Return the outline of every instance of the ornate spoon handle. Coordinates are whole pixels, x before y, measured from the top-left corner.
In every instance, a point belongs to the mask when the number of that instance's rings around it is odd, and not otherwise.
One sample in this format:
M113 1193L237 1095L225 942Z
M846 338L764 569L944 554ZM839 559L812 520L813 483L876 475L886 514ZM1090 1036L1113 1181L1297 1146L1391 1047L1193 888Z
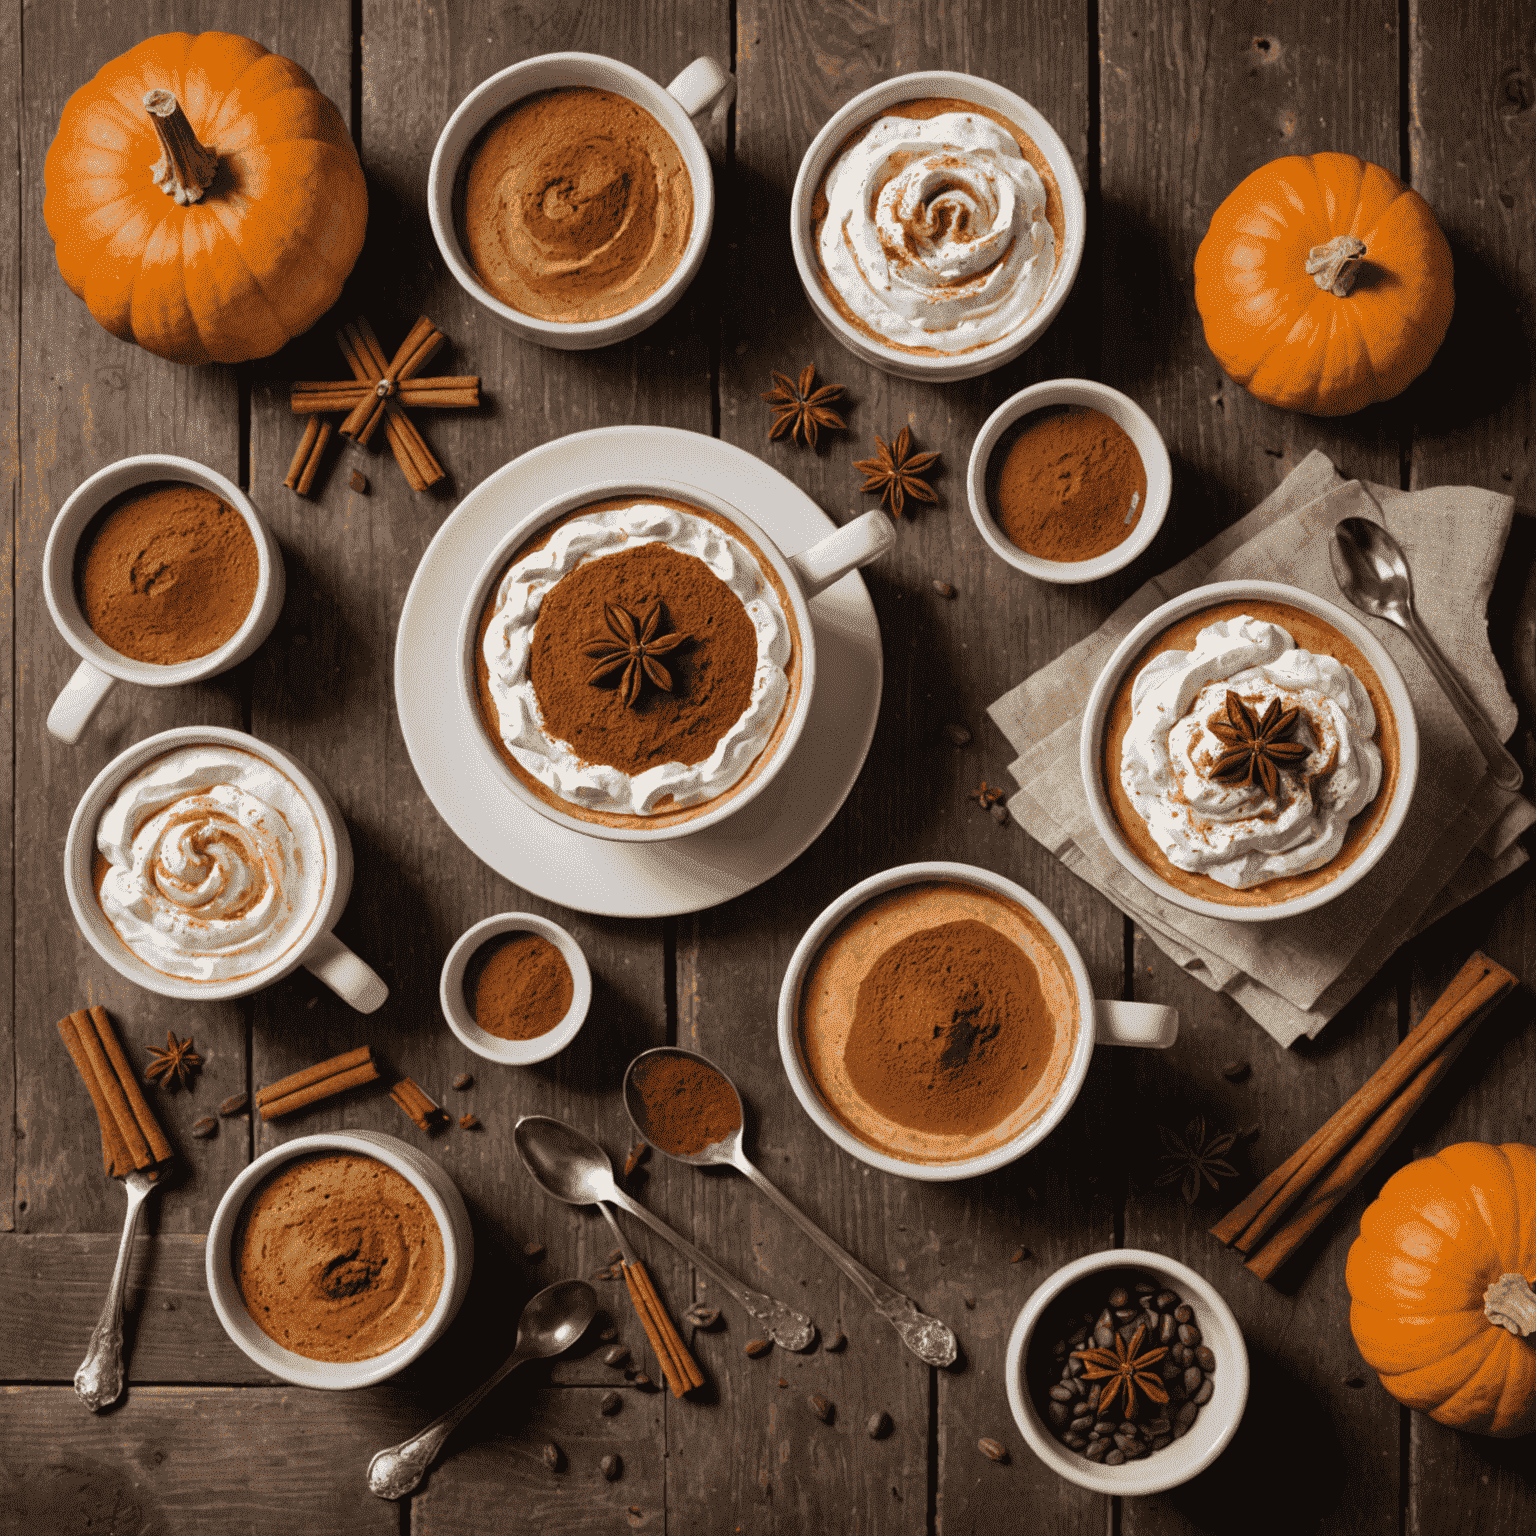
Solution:
M136 1171L126 1177L127 1210L114 1272L102 1311L91 1338L87 1354L74 1377L75 1391L81 1402L93 1412L99 1412L117 1400L124 1387L123 1340L123 1311L129 1260L138 1222L146 1200L157 1185L142 1172Z

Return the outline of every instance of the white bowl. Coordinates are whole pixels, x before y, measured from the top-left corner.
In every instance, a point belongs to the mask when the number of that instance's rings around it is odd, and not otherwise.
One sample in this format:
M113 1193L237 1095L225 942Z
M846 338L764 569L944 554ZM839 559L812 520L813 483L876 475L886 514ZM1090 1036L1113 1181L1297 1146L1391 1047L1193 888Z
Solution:
M473 1259L473 1233L463 1199L446 1173L432 1159L397 1138L369 1131L347 1131L302 1136L275 1148L250 1163L229 1185L218 1205L206 1240L205 1269L210 1297L221 1324L234 1343L259 1367L292 1384L331 1390L347 1390L371 1385L396 1374L440 1338L454 1317L468 1288ZM408 1339L381 1355L355 1363L318 1361L288 1350L262 1331L247 1310L233 1275L232 1244L240 1214L254 1189L283 1163L297 1157L326 1151L350 1152L375 1158L407 1179L427 1203L443 1237L445 1269L440 1295L428 1319Z
M973 445L967 471L967 495L971 515L986 542L996 554L1022 572L1045 581L1069 585L1096 580L1124 568L1148 548L1164 522L1171 496L1172 476L1169 454L1158 428L1142 408L1124 394L1104 384L1084 379L1060 379L1032 385L1009 398L987 419ZM1055 405L1088 406L1101 412L1124 430L1136 448L1147 475L1146 501L1135 529L1119 545L1091 559L1070 562L1049 560L1028 553L1008 539L993 517L986 495L987 469L993 453L1007 429L1025 415Z
M1371 632L1351 614L1302 589L1270 581L1236 580L1200 586L1161 605L1134 627L1106 662L1089 696L1079 737L1079 765L1090 812L1097 831L1116 860L1157 896L1200 915L1237 922L1272 922L1321 907L1355 885L1382 857L1401 828L1413 798L1419 762L1419 737L1411 698L1397 665ZM1398 780L1388 812L1363 850L1334 879L1291 899L1258 906L1226 904L1186 894L1158 876L1124 840L1101 782L1099 764L1104 723L1114 693L1131 660L1156 635L1187 614L1225 602L1251 598L1296 606L1337 629L1362 652L1388 694L1399 738Z
M475 924L456 941L445 960L440 976L440 1005L451 1029L465 1046L487 1060L513 1065L530 1065L556 1055L575 1039L587 1017L593 992L590 968L578 943L565 929L548 920L529 913L502 913ZM470 960L478 949L494 936L513 932L533 932L557 947L570 970L574 986L572 1002L566 1016L547 1033L529 1040L507 1040L489 1033L477 1024L465 998L464 982Z
M806 296L822 324L855 356L879 369L901 377L936 382L963 380L989 372L1016 358L1037 341L1065 303L1080 266L1086 235L1086 212L1082 190L1072 158L1059 135L1039 111L1011 90L978 76L952 71L923 71L900 75L866 89L837 111L820 130L802 159L791 199L790 236L793 256ZM898 103L926 97L954 97L994 110L1018 126L1039 147L1058 183L1063 208L1064 236L1052 276L1037 308L1015 331L986 346L949 356L915 353L879 343L843 318L822 289L812 234L812 208L815 192L841 143L857 128Z
M1212 1464L1230 1442L1242 1418L1248 1394L1249 1365L1245 1342L1236 1318L1215 1288L1194 1270L1170 1258L1147 1250L1119 1249L1088 1255L1056 1271L1033 1292L1020 1313L1007 1344L1004 1365L1008 1398L1017 1425L1032 1450L1051 1470L1093 1492L1118 1496L1136 1496L1161 1492L1188 1481ZM1114 1467L1092 1462L1057 1441L1036 1406L1035 1396L1025 1379L1028 1350L1043 1313L1065 1289L1088 1276L1110 1270L1134 1271L1164 1282L1194 1308L1203 1339L1216 1356L1215 1390L1188 1433L1156 1453ZM1040 1393L1059 1376L1058 1371L1038 1385Z

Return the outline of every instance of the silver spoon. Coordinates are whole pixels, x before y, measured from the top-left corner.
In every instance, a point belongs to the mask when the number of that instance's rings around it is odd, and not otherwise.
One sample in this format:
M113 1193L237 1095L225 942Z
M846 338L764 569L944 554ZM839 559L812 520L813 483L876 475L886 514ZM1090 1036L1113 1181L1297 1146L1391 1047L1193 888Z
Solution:
M737 1122L734 1130L695 1154L678 1153L659 1146L664 1155L693 1166L729 1166L741 1173L804 1233L821 1248L899 1334L906 1346L921 1360L932 1366L951 1366L957 1357L957 1340L948 1325L919 1311L911 1299L882 1282L818 1227L760 1172L743 1151L744 1114L739 1092L726 1074L703 1056L677 1047L659 1047L642 1053L631 1062L624 1081L625 1106L638 1132L654 1146L644 1100L636 1082L637 1069L644 1063L666 1056L691 1061L717 1076L736 1098Z
M91 1337L86 1357L76 1372L74 1386L78 1398L91 1411L100 1412L118 1399L124 1387L123 1324L124 1300L130 1257L137 1226L148 1197L159 1185L142 1171L132 1171L124 1179L127 1208L116 1264L103 1309Z
M542 1188L555 1198L572 1205L615 1204L643 1222L734 1298L750 1316L762 1323L775 1343L794 1352L809 1348L816 1330L810 1318L757 1291L747 1288L647 1209L635 1202L616 1184L608 1156L595 1141L563 1123L543 1116L525 1116L515 1124L514 1141L526 1167Z
M529 1360L556 1356L572 1346L583 1334L597 1311L597 1296L591 1286L581 1281L562 1281L539 1292L526 1304L518 1323L514 1352L493 1376L415 1436L375 1454L368 1467L367 1482L370 1491L378 1497L395 1501L415 1488L453 1430L512 1370Z
M1519 790L1524 776L1519 764L1503 746L1489 722L1425 627L1414 608L1410 570L1402 548L1384 527L1368 519L1350 516L1335 526L1329 554L1335 578L1343 595L1362 612L1394 624L1407 635L1453 704L1486 760L1495 782L1509 791Z

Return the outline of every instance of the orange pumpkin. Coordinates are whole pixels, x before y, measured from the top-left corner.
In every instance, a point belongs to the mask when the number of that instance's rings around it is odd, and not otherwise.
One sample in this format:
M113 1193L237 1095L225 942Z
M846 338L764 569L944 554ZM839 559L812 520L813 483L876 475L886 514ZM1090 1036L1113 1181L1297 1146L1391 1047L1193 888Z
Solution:
M1278 407L1326 416L1346 414L1397 395L1425 369L1446 335L1454 304L1452 256L1426 200L1381 166L1341 153L1277 159L1246 177L1218 208L1195 257L1195 303L1204 323L1206 342L1226 372L1258 398Z
M44 217L64 280L108 331L172 361L233 363L270 354L311 326L334 303L362 248L367 212L365 179L342 117L302 68L245 37L213 32L154 36L108 64L69 98L45 161Z
M1346 1280L1352 1299L1350 1324L1359 1349L1394 1398L1454 1428L1510 1438L1536 1430L1536 1317L1536 1296L1529 1282L1536 1277L1536 1148L1520 1144L1460 1143L1397 1171L1365 1213L1347 1262Z

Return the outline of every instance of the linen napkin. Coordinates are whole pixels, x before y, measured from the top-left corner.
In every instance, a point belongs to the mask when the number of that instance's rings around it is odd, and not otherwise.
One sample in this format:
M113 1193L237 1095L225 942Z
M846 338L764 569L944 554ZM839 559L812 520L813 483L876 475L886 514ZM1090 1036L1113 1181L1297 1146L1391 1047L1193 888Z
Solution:
M1528 856L1515 840L1536 820L1536 806L1496 786L1468 731L1405 635L1383 621L1363 620L1398 664L1413 700L1420 734L1420 775L1407 818L1388 852L1355 887L1321 908L1283 921L1254 924L1202 917L1159 898L1113 859L1093 825L1078 768L1078 737L1086 697L1116 645L1154 607L1198 585L1232 579L1262 579L1289 583L1347 608L1332 573L1328 551L1331 531L1344 516L1363 515L1388 527L1407 553L1420 615L1504 740L1511 734L1518 716L1488 642L1486 604L1513 518L1513 498L1466 486L1407 492L1342 478L1325 455L1314 450L1259 506L1183 562L1145 584L1100 629L992 704L989 713L1019 755L1009 770L1021 787L1008 803L1013 818L1067 866L1127 913L1177 964L1210 988L1229 994L1281 1044L1315 1035L1409 937L1523 864Z

